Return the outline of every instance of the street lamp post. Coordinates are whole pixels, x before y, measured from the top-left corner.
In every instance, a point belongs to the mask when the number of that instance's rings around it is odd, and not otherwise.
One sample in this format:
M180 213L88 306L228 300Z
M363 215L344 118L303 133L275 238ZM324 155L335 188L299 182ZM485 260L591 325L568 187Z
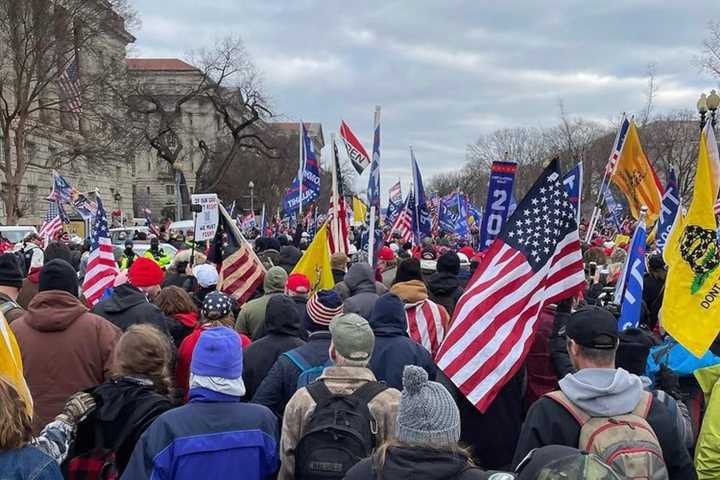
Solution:
M250 194L250 203L251 209L253 216L255 215L254 210L254 185L253 181L250 181L248 185L249 190Z
M710 121L713 128L716 126L717 120L717 111L720 106L720 97L714 88L712 89L709 95L702 93L696 105L700 116L700 129L704 128L707 118L708 111L710 114Z

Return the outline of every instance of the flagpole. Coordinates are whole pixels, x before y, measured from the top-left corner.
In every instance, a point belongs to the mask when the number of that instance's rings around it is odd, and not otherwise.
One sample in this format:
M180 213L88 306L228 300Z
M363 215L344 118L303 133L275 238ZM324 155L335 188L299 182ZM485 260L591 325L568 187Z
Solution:
M374 233L376 220L376 209L375 202L371 201L370 209L368 247L368 257L370 265L374 267L374 259L375 237ZM377 104L375 111L373 132L377 132L380 122L380 106ZM371 168L370 175L373 176L372 167L372 161L370 168ZM375 146L373 141L373 151ZM379 170L379 161L377 167ZM373 155L374 157L374 150Z
M418 246L421 242L420 236L419 225L420 221L419 216L417 191L415 190L417 186L414 180L417 178L416 165L413 148L411 144L409 146L411 157L411 172L413 180L411 183L411 190L413 197L413 208L415 221L413 227L413 239Z
M331 200L332 210L332 216L333 214L331 225L332 235L335 240L337 251L342 250L338 248L340 236L340 227L338 206L339 202L338 195L336 158L335 151L335 145L336 133L331 133L331 158L332 170L331 168L332 176L332 196Z
M303 174L304 166L303 143L303 124L302 119L299 124L299 169L298 173L299 191L299 199L298 220L298 224L302 218L303 192L303 185L304 181Z

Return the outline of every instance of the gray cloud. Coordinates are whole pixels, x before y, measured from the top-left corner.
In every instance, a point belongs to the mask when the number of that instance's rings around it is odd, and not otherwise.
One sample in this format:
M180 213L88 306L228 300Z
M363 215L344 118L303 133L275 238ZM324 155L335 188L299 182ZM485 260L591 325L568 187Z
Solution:
M596 2L515 0L511 2L448 0L338 2L314 0L135 0L143 22L136 45L136 55L184 57L190 49L211 45L214 40L228 33L241 34L263 75L264 81L278 111L290 119L322 122L328 139L343 117L370 149L373 105L382 104L382 166L384 191L399 175L406 184L410 174L408 145L412 144L426 180L436 173L458 168L464 163L465 146L482 133L509 126L550 126L557 122L559 99L570 114L606 121L624 111L635 112L643 107L648 63L656 63L658 91L656 105L659 110L693 107L699 91L715 87L718 82L694 68L691 57L699 53L707 20L720 18L720 4L715 0L687 2L632 0L621 2Z

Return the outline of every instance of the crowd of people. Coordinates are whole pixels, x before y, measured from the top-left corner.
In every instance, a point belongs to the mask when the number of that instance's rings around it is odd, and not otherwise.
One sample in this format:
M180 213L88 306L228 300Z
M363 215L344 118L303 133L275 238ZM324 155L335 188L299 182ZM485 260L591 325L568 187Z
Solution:
M306 275L292 272L308 242L300 236L258 237L253 245L266 270L263 283L252 299L242 304L220 291L218 269L199 251L182 250L171 261L163 255L134 255L130 241L118 266L122 271L100 301L90 308L82 297L83 258L59 240L46 245L31 235L17 251L0 254L0 346L0 411L0 477L24 479L189 479L194 478L301 479L525 479L720 478L720 394L712 395L720 379L720 342L698 359L664 333L658 315L663 293L665 266L660 255L650 255L640 327L618 331L617 311L608 296L626 258L626 245L606 237L583 246L588 288L580 295L543 308L531 349L521 369L505 384L484 414L444 374L435 361L442 339L451 328L454 309L483 256L469 245L450 238L426 239L414 247L391 233L380 250L376 267L340 252L331 256L335 288L315 291ZM422 316L434 328L434 335L424 335L408 321Z

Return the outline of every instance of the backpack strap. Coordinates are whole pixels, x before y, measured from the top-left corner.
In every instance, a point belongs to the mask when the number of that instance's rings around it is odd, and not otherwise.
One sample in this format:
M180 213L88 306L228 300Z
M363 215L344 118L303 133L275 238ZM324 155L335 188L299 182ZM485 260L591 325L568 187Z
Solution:
M304 372L312 367L307 362L298 352L292 351L288 351L281 354L290 360L295 366L303 372Z
M21 308L17 303L11 300L8 300L0 305L0 312L4 315L8 313L10 311L14 309L18 309Z
M334 395L327 387L324 381L316 381L309 384L305 387L312 398L316 402L316 407L326 402L331 399Z
M375 381L369 381L363 385L353 392L352 396L360 401L366 405L371 401L379 394L389 388L386 383Z
M641 399L633 410L632 414L640 417L646 419L652 405L653 397L652 392L643 391Z
M578 407L561 391L557 390L543 395L551 399L566 409L575 419L579 423L581 427L587 423L591 418L590 416Z

